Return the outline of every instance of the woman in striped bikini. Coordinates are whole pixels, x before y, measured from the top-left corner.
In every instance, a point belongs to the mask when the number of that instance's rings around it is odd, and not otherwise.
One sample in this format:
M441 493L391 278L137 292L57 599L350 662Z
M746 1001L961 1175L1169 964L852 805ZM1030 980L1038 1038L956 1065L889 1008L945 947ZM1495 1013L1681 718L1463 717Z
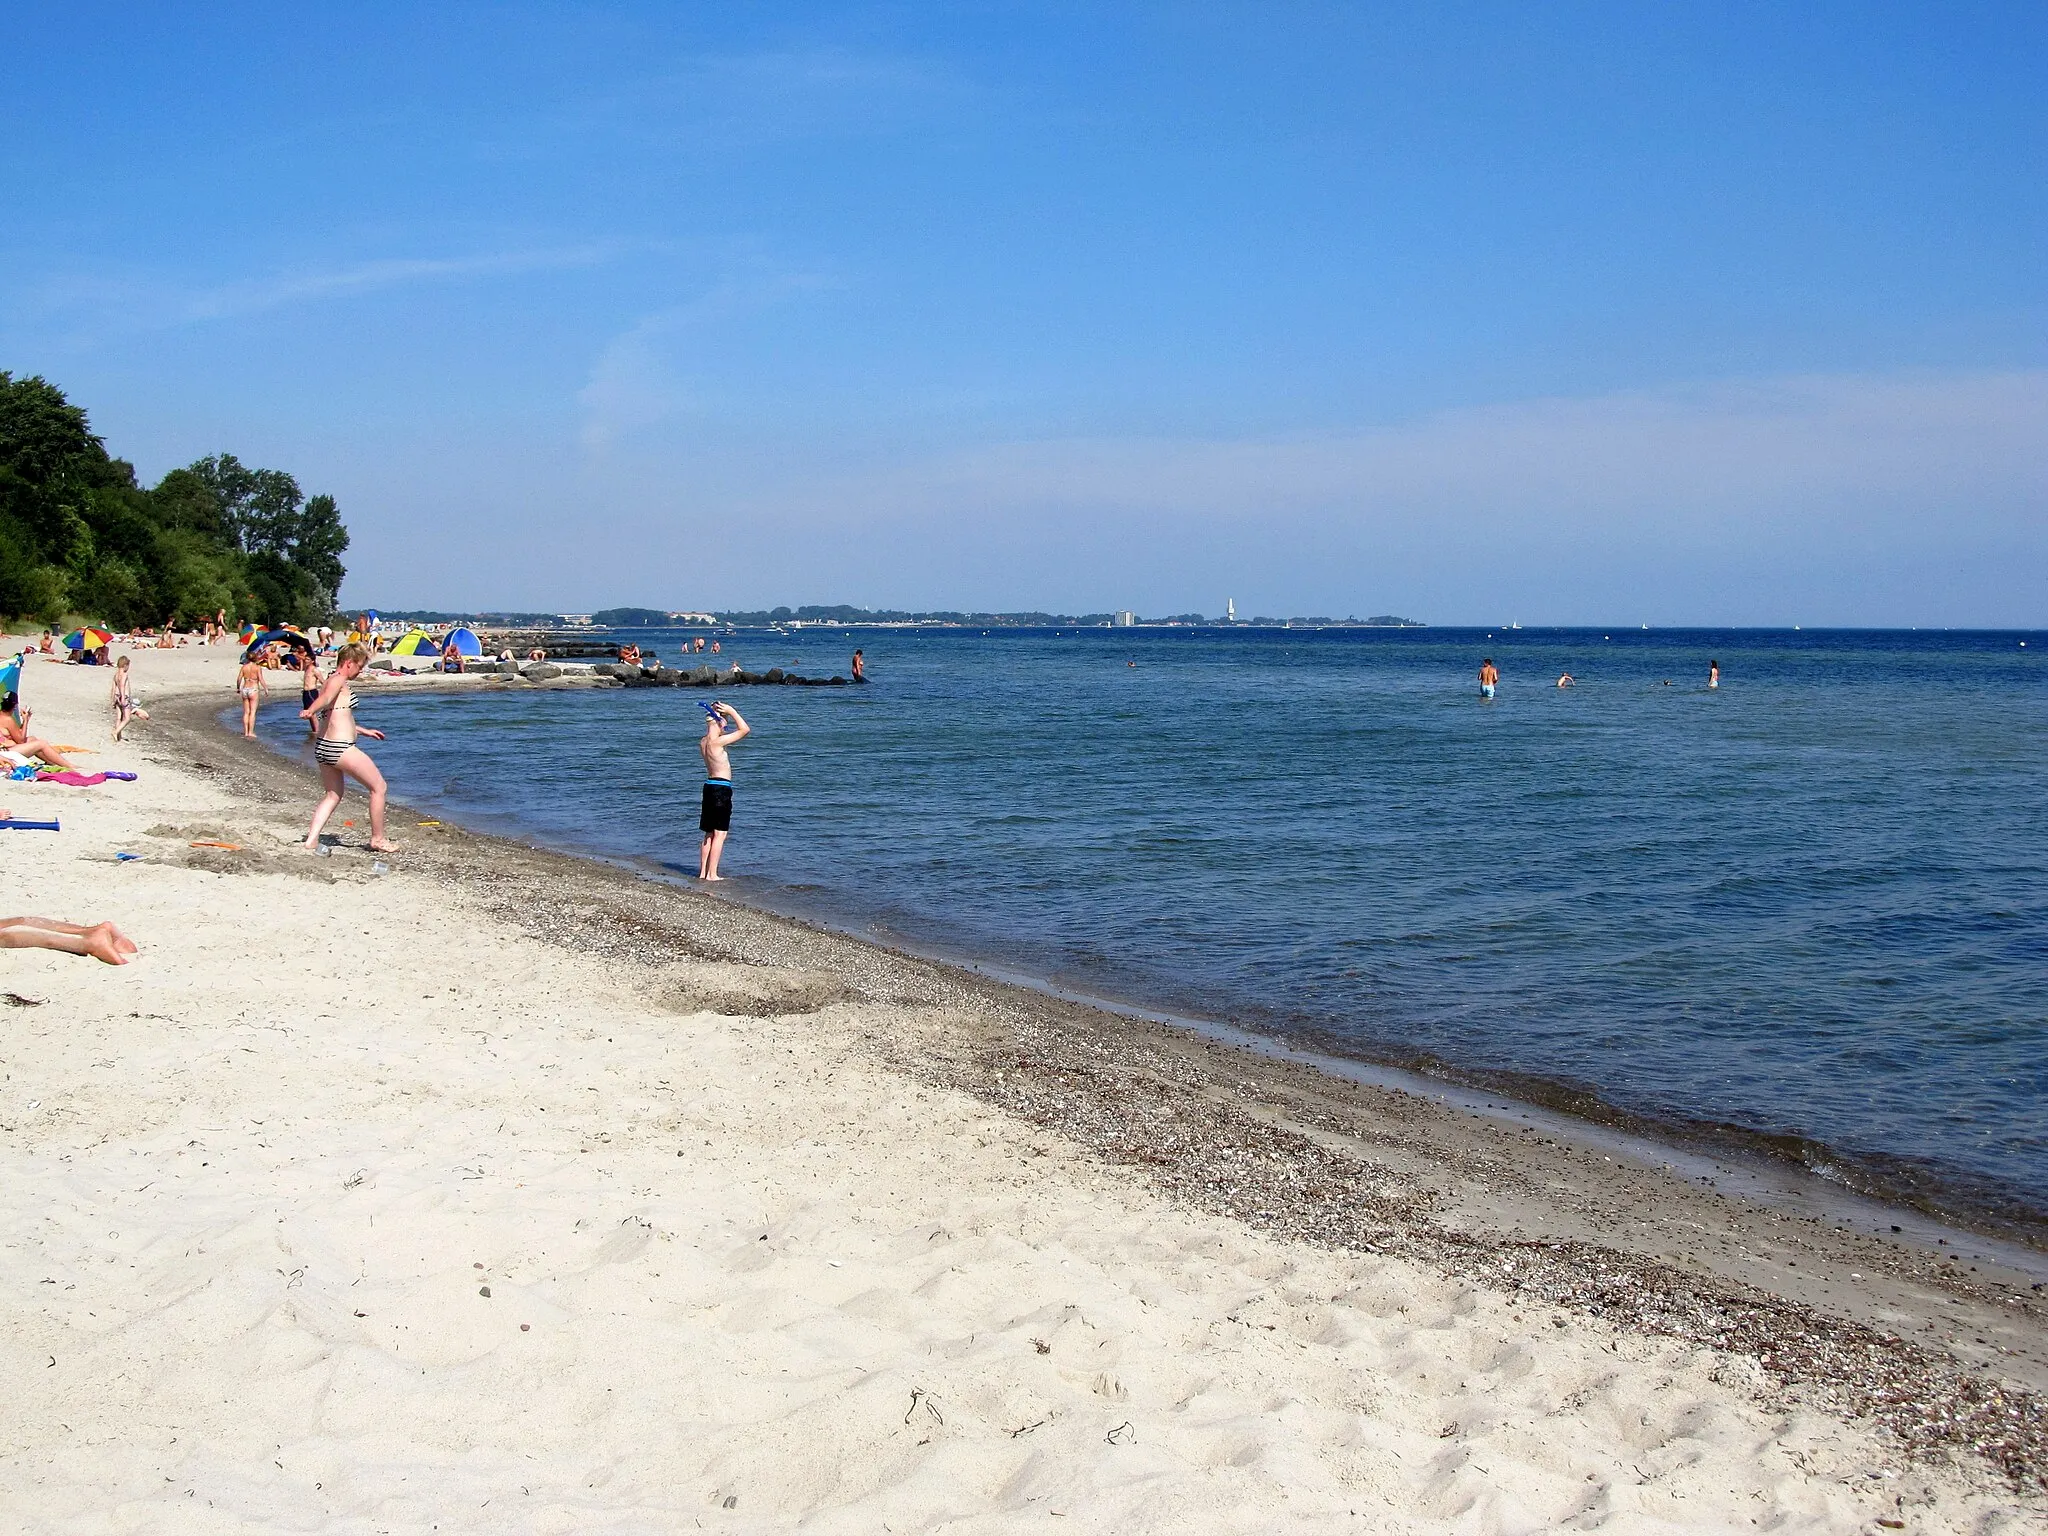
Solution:
M370 849L380 852L396 851L385 835L386 783L376 765L359 746L359 737L383 740L382 731L358 726L353 715L357 701L352 684L367 664L368 652L362 645L349 644L340 651L336 668L310 704L300 712L300 717L319 723L315 753L326 792L315 810L304 847L317 853L322 827L343 798L347 777L354 777L370 793Z

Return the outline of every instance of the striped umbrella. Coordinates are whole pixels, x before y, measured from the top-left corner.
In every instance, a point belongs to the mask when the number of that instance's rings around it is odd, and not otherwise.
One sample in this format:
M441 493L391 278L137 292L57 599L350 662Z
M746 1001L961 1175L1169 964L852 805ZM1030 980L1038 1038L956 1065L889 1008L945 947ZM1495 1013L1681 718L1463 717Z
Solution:
M94 649L111 643L114 638L111 633L101 629L87 627L74 631L63 639L63 644L69 649Z

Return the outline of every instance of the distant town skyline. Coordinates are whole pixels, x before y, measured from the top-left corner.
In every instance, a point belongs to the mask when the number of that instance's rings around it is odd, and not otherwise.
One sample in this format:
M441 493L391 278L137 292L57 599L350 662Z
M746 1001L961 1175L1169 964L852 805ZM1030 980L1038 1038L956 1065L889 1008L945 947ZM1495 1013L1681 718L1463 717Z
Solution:
M0 71L0 367L58 383L146 478L222 450L334 492L352 534L344 604L658 606L665 589L754 610L804 597L879 608L1171 612L1190 601L1252 613L1410 612L1436 622L2023 626L2048 623L2048 12L2037 6L1485 5L1407 12L1336 7L542 6L41 9L14 17Z

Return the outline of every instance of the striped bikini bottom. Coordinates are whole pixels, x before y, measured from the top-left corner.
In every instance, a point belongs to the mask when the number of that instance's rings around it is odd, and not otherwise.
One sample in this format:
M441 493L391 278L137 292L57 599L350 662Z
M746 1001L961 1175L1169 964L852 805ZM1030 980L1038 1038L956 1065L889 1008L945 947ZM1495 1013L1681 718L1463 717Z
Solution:
M338 765L345 754L354 747L355 742L336 740L322 737L315 742L315 758L320 764L330 766Z

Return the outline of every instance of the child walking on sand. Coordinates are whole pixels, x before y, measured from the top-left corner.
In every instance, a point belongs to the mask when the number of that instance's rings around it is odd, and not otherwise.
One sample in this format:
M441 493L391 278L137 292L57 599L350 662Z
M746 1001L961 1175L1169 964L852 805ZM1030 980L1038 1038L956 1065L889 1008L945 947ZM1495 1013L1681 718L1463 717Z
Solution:
M115 664L110 696L114 717L112 738L116 743L120 742L127 724L133 719L149 720L149 715L137 705L133 691L130 670L131 658L124 654Z

